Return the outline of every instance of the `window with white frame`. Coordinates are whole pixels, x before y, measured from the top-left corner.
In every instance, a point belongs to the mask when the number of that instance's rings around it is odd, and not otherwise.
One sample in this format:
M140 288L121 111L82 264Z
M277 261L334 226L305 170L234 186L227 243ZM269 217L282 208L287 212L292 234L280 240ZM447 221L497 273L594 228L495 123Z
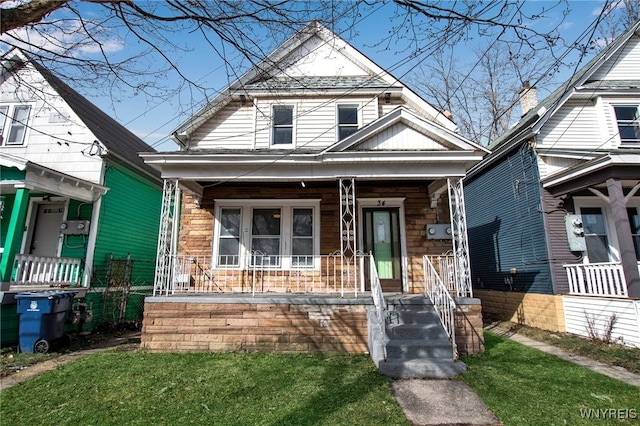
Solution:
M241 200L237 201L225 200L216 200L219 206L214 246L217 267L260 267L271 268L312 267L316 266L315 258L319 251L319 225L318 221L319 201L313 200Z
M0 105L0 145L24 145L25 137L27 127L27 123L31 107L28 105Z
M293 145L294 123L294 107L289 105L277 105L272 107L272 146Z
M638 105L614 105L613 107L615 112L620 140L622 145L629 144L640 144L640 113Z
M583 226L586 245L586 250L589 263L605 263L610 261L609 250L609 242L607 233L604 213L602 208L598 207L582 207L580 210Z
M359 127L358 112L358 105L337 105L338 140L341 140L349 136L357 131Z

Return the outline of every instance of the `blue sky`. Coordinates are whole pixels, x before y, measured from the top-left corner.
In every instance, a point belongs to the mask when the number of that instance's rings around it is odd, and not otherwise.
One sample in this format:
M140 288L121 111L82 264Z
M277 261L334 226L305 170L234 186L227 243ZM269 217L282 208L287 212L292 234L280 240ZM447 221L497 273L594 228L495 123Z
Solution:
M96 91L78 89L82 94L159 151L176 150L177 146L167 138L174 128L188 117L189 111L196 111L204 99L203 93L186 88L180 91L171 92L166 102L150 102L142 95L131 92L120 93L114 98L107 96L96 96ZM348 32L338 32L342 37L380 66L390 71L396 77L406 82L411 77L411 72L422 60L428 60L428 56L410 57L402 42L397 40L390 46L375 45L377 41L383 40L393 28L389 7L384 7L369 8L369 13L361 17L356 27ZM202 39L186 32L172 34L173 41L186 47L190 50L176 53L166 52L172 59L180 63L180 68L190 78L205 86L210 97L230 83L230 69L219 56L215 55ZM600 1L574 1L568 1L569 13L560 27L562 38L572 43L594 21L604 2ZM561 19L562 7L547 12L544 18L536 21L536 29L542 33L557 26ZM124 54L140 46L132 38L125 38L117 41L110 41L107 47L113 55ZM461 61L469 60L472 47L491 43L492 36L459 43L457 48ZM528 1L524 7L535 11L552 6L556 2L546 1ZM230 51L229 64L240 64L234 69L239 75L247 69L248 63L240 63L238 54ZM569 77L573 68L559 69L555 80L559 83ZM96 8L91 5L82 5L82 11L88 16L94 16ZM166 76L168 84L175 86L179 84L177 76ZM545 96L545 88L538 88L541 96ZM549 87L547 94L556 87Z

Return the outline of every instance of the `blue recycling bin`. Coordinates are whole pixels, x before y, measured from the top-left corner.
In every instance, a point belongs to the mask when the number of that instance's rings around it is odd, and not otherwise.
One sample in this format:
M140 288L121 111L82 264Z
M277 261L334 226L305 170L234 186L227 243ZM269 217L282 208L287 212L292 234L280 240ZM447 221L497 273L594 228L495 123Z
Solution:
M24 292L16 294L15 298L17 302L17 312L19 316L19 351L26 353L47 353L50 347L50 343L64 335L64 327L68 314L72 308L73 299L78 291L39 291L37 292Z

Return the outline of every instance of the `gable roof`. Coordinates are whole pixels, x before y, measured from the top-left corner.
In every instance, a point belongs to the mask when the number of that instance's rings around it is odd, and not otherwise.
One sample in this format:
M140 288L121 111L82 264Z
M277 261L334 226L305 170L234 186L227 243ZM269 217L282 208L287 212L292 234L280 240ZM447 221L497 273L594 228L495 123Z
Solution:
M595 74L603 64L619 51L640 28L640 20L608 45L571 77L534 108L522 117L519 122L495 140L489 147L493 151L512 141L516 142L537 132L568 99L578 87L583 86L594 88L598 88L601 83L590 82L589 78ZM609 81L607 85L616 84ZM477 168L483 167L481 162ZM618 87L622 83L618 82Z
M350 91L373 90L378 93L385 91L401 92L413 106L445 127L455 131L456 125L433 106L419 96L344 40L317 21L312 21L277 48L259 63L251 68L171 132L175 141L180 143L218 111L229 103L233 95L242 95L259 91L303 91L307 93L325 93ZM285 69L283 65L296 49L300 48L313 37L318 37L322 42L341 54L362 70L367 75L304 76L281 75Z
M141 152L156 151L130 131L61 80L49 70L19 50L13 49L2 57L2 61L18 61L23 63L28 62L38 71L47 82L68 105L99 141L107 150L107 155L112 155L119 160L157 180L161 177L156 170L144 163L143 159L137 154ZM3 72L8 68L3 65Z

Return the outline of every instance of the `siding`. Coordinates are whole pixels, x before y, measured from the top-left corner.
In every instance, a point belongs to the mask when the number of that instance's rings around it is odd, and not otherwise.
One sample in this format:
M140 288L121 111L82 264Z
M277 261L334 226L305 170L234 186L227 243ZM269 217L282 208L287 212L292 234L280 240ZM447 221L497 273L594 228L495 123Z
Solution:
M492 167L465 183L465 200L473 284L475 288L548 294L552 293L548 256L546 246L539 180L535 155L527 143L518 148ZM517 269L511 286L505 283L505 278L511 279L511 268Z
M590 80L628 80L637 79L638 71L638 65L640 62L640 37L635 33L623 48L615 55L602 65Z
M447 150L447 148L435 140L429 139L427 143L423 143L424 139L424 135L409 127L403 124L396 124L355 147L358 150Z
M576 100L568 102L559 109L549 120L542 129L536 140L537 144L537 148L541 153L550 148L561 149L574 149L578 148L583 149L611 148L611 143L603 145L605 140L604 135L601 134L600 123L596 108L591 100Z
M67 105L43 79L38 73L24 69L18 74L19 82L14 75L10 80L3 82L0 92L0 103L7 104L27 104L31 106L28 122L28 128L25 137L25 144L20 146L0 146L0 151L27 159L31 161L78 178L100 183L102 161L100 157L85 155L82 150L88 150L95 139L93 135ZM20 89L27 86L32 89ZM37 91L37 95L33 95L32 91Z
M83 235L65 235L63 241L61 253L61 257L86 259L88 236ZM93 208L93 204L82 203L76 200L70 200L69 203L67 216L67 220L91 220ZM90 223L90 229L98 224Z
M588 326L589 321L595 326L600 337L604 336L604 328L615 313L616 319L611 336L612 340L620 342L626 345L640 347L640 301L634 300L617 299L592 297L563 296L563 302L565 315L566 331L578 335L589 337Z
M255 127L254 122L254 117L255 111L251 102L247 102L247 105L243 106L238 102L232 102L201 126L191 137L198 142L194 145L196 149L234 148L243 149L249 149L253 148Z

